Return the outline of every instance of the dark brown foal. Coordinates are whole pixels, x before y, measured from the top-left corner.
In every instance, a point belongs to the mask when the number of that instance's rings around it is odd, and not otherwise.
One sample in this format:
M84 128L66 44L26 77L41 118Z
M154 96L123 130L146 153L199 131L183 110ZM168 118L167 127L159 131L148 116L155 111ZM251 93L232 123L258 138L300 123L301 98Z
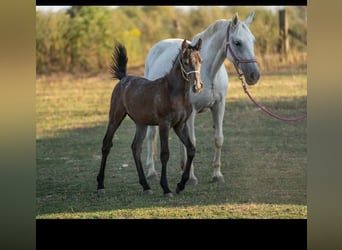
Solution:
M195 154L195 148L189 137L186 122L192 111L192 106L189 99L189 93L190 89L196 93L200 92L203 86L200 77L200 68L202 60L199 52L201 48L201 38L195 46L191 46L184 40L170 72L163 77L152 81L142 77L126 75L128 58L125 47L118 42L114 48L113 57L112 72L115 79L120 79L112 93L108 125L106 133L103 140L101 165L97 178L98 185L97 187L98 193L104 193L104 176L106 161L111 148L114 134L120 125L123 119L128 115L136 124L136 131L134 139L131 146L139 178L139 182L142 186L145 193L152 193L151 189L146 180L141 160L141 154L142 144L146 134L147 125L158 125L159 127L161 149L160 158L162 166L160 184L163 189L165 196L173 196L168 186L166 168L169 157L168 137L170 128L173 128L175 132L185 146L187 151L187 162L180 182L177 184L176 193L178 193L184 189L185 184L189 177L190 166Z

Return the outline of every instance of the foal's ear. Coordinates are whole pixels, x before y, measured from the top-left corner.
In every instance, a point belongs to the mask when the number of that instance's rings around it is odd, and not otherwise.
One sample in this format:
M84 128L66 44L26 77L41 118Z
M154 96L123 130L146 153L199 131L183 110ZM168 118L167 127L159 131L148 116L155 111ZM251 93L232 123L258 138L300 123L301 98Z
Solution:
M202 43L202 39L200 37L199 39L196 45L195 44L195 49L199 51L201 50Z
M188 44L185 38L182 43L181 49L182 51L183 54L188 47Z
M239 13L235 12L233 17L232 20L232 25L233 27L237 24L238 20L238 14Z

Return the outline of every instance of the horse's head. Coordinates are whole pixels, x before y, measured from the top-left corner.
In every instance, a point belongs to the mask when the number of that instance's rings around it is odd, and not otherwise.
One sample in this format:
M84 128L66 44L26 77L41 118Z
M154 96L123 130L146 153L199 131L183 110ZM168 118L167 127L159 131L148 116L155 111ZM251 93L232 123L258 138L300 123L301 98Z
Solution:
M247 19L243 22L238 19L237 13L235 13L231 21L228 25L227 32L226 55L229 60L234 63L235 68L236 67L237 71L241 70L245 77L247 84L250 85L256 84L260 77L259 68L256 61L254 53L254 48L255 38L251 32L249 26L253 19L254 13L255 12L251 12Z
M184 77L185 78L189 81L192 87L193 92L198 93L202 91L203 85L200 75L200 71L202 60L200 53L202 42L200 38L196 45L192 46L188 44L186 40L183 41L181 48L180 62L182 69L182 73Z

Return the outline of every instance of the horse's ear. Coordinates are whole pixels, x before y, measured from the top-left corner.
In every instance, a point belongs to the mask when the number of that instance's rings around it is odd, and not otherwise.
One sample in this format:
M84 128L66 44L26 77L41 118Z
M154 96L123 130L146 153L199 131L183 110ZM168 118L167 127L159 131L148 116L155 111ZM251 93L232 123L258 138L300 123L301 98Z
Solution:
M200 37L196 45L195 46L196 50L200 51L201 49L202 44L202 40Z
M252 11L249 15L245 21L245 23L248 27L249 26L253 19L254 15L254 11Z
M188 47L188 44L185 38L182 43L181 49L182 51L183 54Z
M239 13L235 12L233 17L232 20L232 25L233 27L237 24L238 20L238 14Z

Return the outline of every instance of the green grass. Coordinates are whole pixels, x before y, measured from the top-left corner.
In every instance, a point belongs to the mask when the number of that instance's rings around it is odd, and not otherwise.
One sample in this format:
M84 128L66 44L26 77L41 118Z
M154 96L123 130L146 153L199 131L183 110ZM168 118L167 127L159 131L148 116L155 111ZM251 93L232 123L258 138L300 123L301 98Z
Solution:
M196 186L187 186L182 193L169 199L163 197L163 193L158 181L148 181L154 192L151 196L143 195L136 171L130 147L135 131L135 125L129 118L125 119L115 135L114 144L107 163L105 180L106 194L99 198L96 193L96 177L100 165L102 141L106 128L110 98L114 83L109 79L96 77L88 78L79 78L63 77L59 79L38 78L36 85L36 157L37 166L36 197L36 218L307 218L307 137L306 133L307 121L295 122L282 122L268 116L257 109L244 93L236 76L231 74L229 92L226 98L226 112L224 122L224 133L225 139L222 151L222 172L225 178L225 183L219 184L211 182L214 143L211 116L209 112L198 115L195 122L197 139L195 163L195 173L200 183ZM306 113L307 79L305 74L263 75L257 85L250 88L250 92L256 100L276 114L290 117ZM172 131L169 138L170 148L170 159L168 165L168 178L170 187L173 192L181 176L178 138ZM146 143L144 143L142 158L144 163L146 156ZM160 164L157 158L157 170L160 174Z

